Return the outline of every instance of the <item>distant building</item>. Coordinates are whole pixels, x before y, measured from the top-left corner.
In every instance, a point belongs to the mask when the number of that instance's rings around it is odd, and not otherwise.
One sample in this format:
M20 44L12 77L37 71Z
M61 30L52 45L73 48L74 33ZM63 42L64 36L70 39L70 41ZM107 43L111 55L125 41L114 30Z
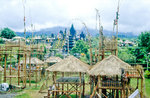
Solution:
M42 38L40 36L36 36L32 39L37 43L38 43L42 42Z
M69 35L68 40L67 38L65 44L63 48L63 52L67 52L66 53L68 52L68 48L69 48L69 52L74 46L74 44L75 38L71 35Z
M70 34L72 37L76 37L76 30L74 28L73 23L70 29Z
M83 40L85 40L86 35L83 33L83 30L80 35L80 39Z

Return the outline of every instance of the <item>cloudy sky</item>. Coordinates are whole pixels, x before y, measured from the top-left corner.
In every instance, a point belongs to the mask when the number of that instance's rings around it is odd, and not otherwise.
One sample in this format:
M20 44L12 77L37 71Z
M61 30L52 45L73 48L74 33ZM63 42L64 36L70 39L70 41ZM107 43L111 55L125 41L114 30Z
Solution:
M0 28L8 27L16 31L23 31L23 15L24 17L23 3L24 1L25 6L26 22L27 30L30 30L30 26L32 22L33 23L35 27L36 30L57 26L64 26L69 27L73 22L75 26L75 28L79 29L83 27L82 23L77 19L79 19L86 23L87 27L95 29L96 27L96 13L95 9L96 7L99 11L101 16L101 23L103 26L105 30L112 30L113 26L113 20L115 19L116 9L117 11L118 0L24 0L0 0L1 7L0 8ZM150 30L150 0L120 0L119 25L119 31L122 32L133 32L138 35L141 31Z

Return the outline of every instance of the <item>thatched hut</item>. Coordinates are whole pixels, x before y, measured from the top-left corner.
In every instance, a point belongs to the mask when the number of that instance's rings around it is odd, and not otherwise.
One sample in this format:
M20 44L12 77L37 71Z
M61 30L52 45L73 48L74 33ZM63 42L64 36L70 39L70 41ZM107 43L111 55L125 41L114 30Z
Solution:
M36 81L36 83L41 80L42 76L41 72L42 70L43 65L44 67L44 62L41 60L35 57L31 57L33 58L27 58L26 61L27 67L26 65L27 70L26 68L26 73L29 78L30 83L31 81L32 80ZM24 65L25 60L21 60L23 61L20 61L21 66L21 70L23 70L23 65L24 67L23 63ZM35 75L36 78L34 78ZM31 67L30 65L31 63ZM36 85L37 87L37 84Z
M41 65L45 63L41 60L35 57L34 57L32 58L31 59L31 64L35 65L39 64L37 65ZM30 59L28 57L26 60L26 64L30 64ZM23 64L24 63L23 59L21 62L20 60L20 64Z
M110 56L104 59L100 62L99 62L95 65L93 66L89 72L90 75L94 77L93 82L91 83L95 83L93 85L95 84L94 90L91 92L93 92L91 96L93 96L95 93L97 88L101 91L102 89L102 92L100 93L96 92L99 94L100 97L101 95L106 97L107 95L107 90L110 90L110 93L109 94L113 96L113 93L117 94L116 95L116 97L122 97L122 90L125 97L125 86L124 82L125 83L123 78L124 74L124 70L128 68L133 68L130 65L124 62L120 59L117 57L113 55L110 55Z
M75 57L73 56L68 56L68 57L57 63L53 65L46 69L49 71L53 72L53 84L54 84L56 89L51 91L54 92L56 97L56 93L62 92L62 95L60 96L67 95L65 96L70 97L70 94L75 93L76 93L76 97L78 94L80 98L81 98L81 96L82 92L84 96L84 73L86 73L89 69L90 68L88 64L86 64ZM57 74L60 74L61 72L62 76L61 77L58 76L60 75ZM83 86L83 91L81 90L82 88ZM58 78L57 80L56 77L58 77L60 78ZM66 88L63 87L67 86L66 87ZM61 85L63 86L60 86Z
M47 59L46 59L45 63L46 62L48 66L50 66L63 60L59 57L50 57Z
M100 62L99 62L93 66L89 72L90 76L91 75L99 76L97 75L106 76L113 76L117 75L121 76L121 71L122 69L126 69L131 67L132 66L124 62L120 59L117 57L113 55L110 55L110 56L104 59Z

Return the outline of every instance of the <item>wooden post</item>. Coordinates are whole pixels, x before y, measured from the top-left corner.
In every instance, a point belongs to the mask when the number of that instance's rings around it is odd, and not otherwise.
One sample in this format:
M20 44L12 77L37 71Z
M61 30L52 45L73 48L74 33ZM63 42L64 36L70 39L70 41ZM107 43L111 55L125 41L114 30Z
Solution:
M92 94L92 78L91 80L92 76L90 74L89 78L90 76L90 82L89 80L90 86L90 94Z
M126 98L125 87L125 83L123 81L123 98Z
M57 72L54 72L54 80L55 90L57 89L56 82L56 78ZM57 95L55 91L54 93L54 98L58 97L55 95Z
M38 83L37 78L37 66L36 69L36 88L37 86L37 81Z
M143 79L144 75L143 77L143 71L141 69L141 76L142 74L141 81L141 98L143 98Z
M137 78L137 90L138 88L139 82L139 78Z
M48 83L49 77L49 71L47 71L48 75L47 74L48 77L46 81L46 87L48 87Z
M116 38L116 47L115 52L115 56L118 56L118 45L117 47L118 43L117 44L118 40L117 42L118 38Z
M62 84L62 95L64 92L63 93L64 88L64 84ZM64 72L62 72L62 77L64 77Z
M117 88L116 93L116 98L119 98L119 92ZM118 81L118 75L116 75L116 81Z
M92 48L90 48L90 65L92 65Z
M98 83L98 88L102 87L101 86L101 82L100 75L98 77L98 81L97 85ZM99 89L99 94L101 97L101 89Z
M97 49L95 47L95 64L97 61Z
M79 73L80 81L80 91L79 95L80 93L79 98L81 98L81 89L82 81L81 72Z
M26 60L27 54L25 54L25 58L24 69L24 85L26 88Z
M7 58L7 54L5 54L5 60L4 73L4 82L6 82L6 70Z
M18 85L20 85L20 67L21 69L20 62L20 52L18 55ZM19 51L20 51L20 50L19 49Z
M120 91L120 98L122 98L122 88Z
M12 54L12 50L11 49L10 60L10 71L9 69L10 73L10 86L11 84L11 77L12 71L11 73L12 65L11 58Z
M31 86L31 55L30 53L29 60L29 86Z
M102 53L102 60L103 60L105 56L105 52L103 48Z
M83 98L84 98L85 92L85 85L84 74L83 75L83 95L82 93ZM81 82L82 84L82 81Z

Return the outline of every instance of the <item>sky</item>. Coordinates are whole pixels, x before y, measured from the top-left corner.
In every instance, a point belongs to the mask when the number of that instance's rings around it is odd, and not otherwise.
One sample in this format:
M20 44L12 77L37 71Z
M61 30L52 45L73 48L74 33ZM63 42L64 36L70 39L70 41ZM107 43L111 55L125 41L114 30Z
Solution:
M26 25L27 31L31 31L31 24L33 24L36 31L37 30L59 26L70 27L72 23L73 23L76 29L80 29L84 27L82 23L83 22L85 23L88 28L96 29L96 13L95 8L99 10L101 22L101 24L105 30L113 31L113 20L115 19L117 10L118 0L0 0L1 7L0 8L0 28L8 27L15 31L23 31L24 25L23 20L24 14L24 10L23 5L25 5L25 9ZM132 32L135 34L140 34L140 32L145 31L149 31L150 29L150 0L120 0L119 19L119 32Z

